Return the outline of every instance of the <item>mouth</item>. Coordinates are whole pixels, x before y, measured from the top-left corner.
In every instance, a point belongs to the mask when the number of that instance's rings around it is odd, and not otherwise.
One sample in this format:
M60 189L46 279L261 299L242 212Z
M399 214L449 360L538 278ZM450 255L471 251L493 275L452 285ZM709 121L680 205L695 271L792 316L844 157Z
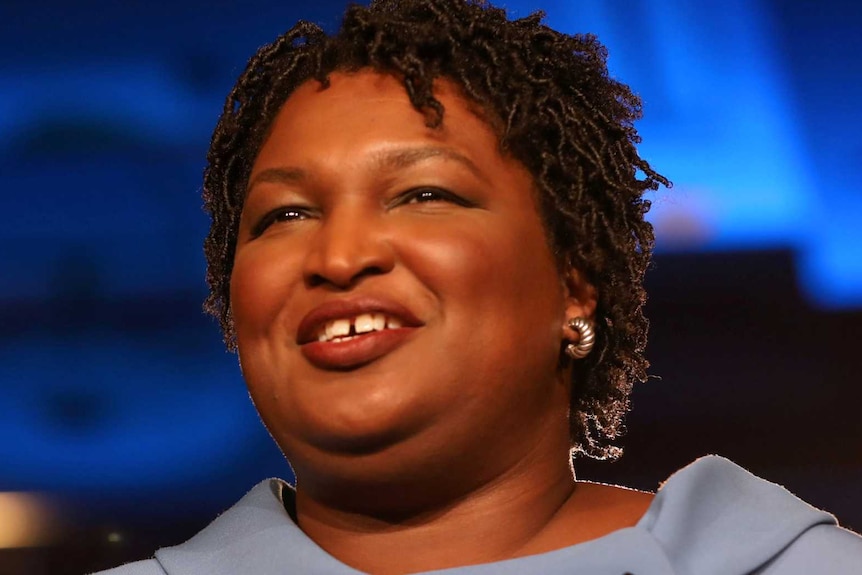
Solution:
M330 301L316 308L304 317L299 326L297 337L301 352L310 363L322 369L347 370L363 366L390 353L408 341L416 330L423 325L410 310L395 302L383 299L363 297L365 298Z

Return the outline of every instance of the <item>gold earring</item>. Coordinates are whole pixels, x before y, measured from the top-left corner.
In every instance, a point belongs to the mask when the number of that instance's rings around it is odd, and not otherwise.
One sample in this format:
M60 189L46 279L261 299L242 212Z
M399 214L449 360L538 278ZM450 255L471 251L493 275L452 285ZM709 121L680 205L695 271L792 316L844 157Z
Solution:
M595 343L595 333L592 323L581 317L576 317L568 320L568 327L579 333L579 339L577 343L568 344L565 348L566 354L571 358L577 360L586 357L592 349Z

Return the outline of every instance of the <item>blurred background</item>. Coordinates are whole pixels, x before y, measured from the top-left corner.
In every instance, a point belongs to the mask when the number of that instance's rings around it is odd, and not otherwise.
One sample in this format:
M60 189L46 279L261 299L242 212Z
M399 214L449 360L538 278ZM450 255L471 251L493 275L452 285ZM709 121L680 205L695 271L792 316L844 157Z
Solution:
M209 223L200 208L200 178L209 136L227 93L250 54L301 18L336 28L344 3L340 0L225 3L187 0L137 2L6 0L0 8L0 186L4 208L0 245L0 574L79 574L150 556L157 547L186 540L266 476L291 477L289 468L262 427L245 392L234 355L224 352L216 324L200 312L205 290L201 242ZM624 457L616 463L582 462L579 477L653 489L674 470L705 453L720 453L836 515L849 528L862 531L862 393L858 367L862 337L862 188L859 175L862 81L862 2L831 0L816 3L788 0L512 0L505 4L517 16L544 7L549 25L570 32L596 32L609 49L611 73L632 85L645 101L642 154L676 185L652 195L660 251L650 278L651 356L655 378L635 390Z

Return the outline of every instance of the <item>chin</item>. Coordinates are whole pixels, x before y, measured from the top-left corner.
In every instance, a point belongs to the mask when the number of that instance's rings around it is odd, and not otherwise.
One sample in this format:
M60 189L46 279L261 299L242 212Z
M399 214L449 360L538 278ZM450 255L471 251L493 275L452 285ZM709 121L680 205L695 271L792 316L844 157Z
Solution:
M333 433L316 435L313 442L298 444L293 441L279 444L295 472L299 484L306 488L348 488L354 491L362 486L368 489L389 489L393 485L411 484L416 477L426 477L439 467L439 461L422 437L409 435L400 430L369 431L350 434Z
M368 403L350 401L345 398L339 401L332 401L325 403L313 402L313 406L326 405L324 410L317 409L306 411L300 408L294 409L288 414L276 414L271 417L271 421L263 420L281 449L288 458L296 457L305 452L312 452L329 457L350 460L361 458L386 457L388 452L397 451L421 434L427 424L417 413L406 408L404 402Z

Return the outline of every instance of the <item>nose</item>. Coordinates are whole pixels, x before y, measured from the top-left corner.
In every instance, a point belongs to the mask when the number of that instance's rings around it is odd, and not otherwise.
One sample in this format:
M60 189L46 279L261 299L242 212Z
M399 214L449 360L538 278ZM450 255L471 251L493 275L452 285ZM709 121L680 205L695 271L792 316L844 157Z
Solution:
M327 285L341 289L347 289L354 286L365 277L388 273L395 265L395 255L378 216L356 208L345 207L333 211L323 217L316 232L310 241L304 267L304 275L307 286Z

